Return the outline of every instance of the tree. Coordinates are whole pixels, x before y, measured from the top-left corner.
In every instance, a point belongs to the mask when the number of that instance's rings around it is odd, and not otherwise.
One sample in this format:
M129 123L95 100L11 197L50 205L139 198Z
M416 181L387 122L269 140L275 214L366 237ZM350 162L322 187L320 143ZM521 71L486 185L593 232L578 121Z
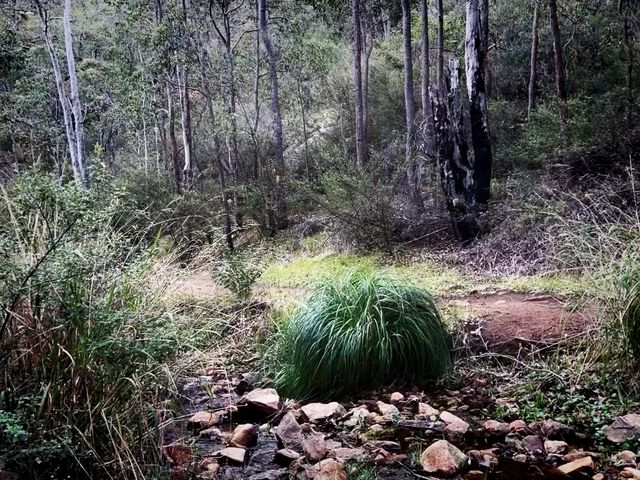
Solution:
M411 8L409 0L401 0L402 10L402 22L404 57L404 92L406 123L406 140L405 153L407 169L408 184L413 197L419 204L420 201L420 166L417 160L413 158L413 147L415 135L415 110L412 49L411 28Z
M269 76L269 85L271 100L271 107L274 147L275 151L274 174L275 225L275 229L285 229L288 225L287 209L286 198L286 170L284 158L283 135L282 119L279 100L278 85L278 75L275 54L268 31L267 18L267 0L259 0L259 28L262 41L267 56Z
M69 79L69 90L65 87L57 54L51 38L48 14L39 0L34 0L41 22L46 48L50 58L58 97L62 111L68 148L75 180L77 184L85 188L89 188L89 177L85 160L84 137L84 124L83 109L79 94L78 80L73 47L73 38L71 24L71 0L65 0L63 15L63 21L65 52L67 63L67 72Z
M444 70L444 19L443 0L437 0L438 20L438 50L437 73L437 85L439 92L443 92L445 87Z
M467 0L466 12L465 47L465 58L467 89L469 100L469 114L472 145L474 154L473 173L476 186L475 199L478 204L486 204L490 197L490 186L492 166L492 157L486 97L486 60L488 48L487 28L485 24L488 18L488 0Z
M365 133L365 124L366 120L364 116L363 93L362 64L362 48L363 44L362 37L362 27L360 5L360 0L351 0L352 12L353 36L353 67L354 89L355 97L354 101L355 105L355 131L356 161L358 165L365 165L368 156L367 151L367 139Z
M569 114L567 102L566 76L565 67L564 48L562 43L557 10L557 0L549 0L548 4L549 8L549 19L553 42L555 78L557 98L563 136L566 140L568 137L568 122Z
M537 70L537 63L538 45L539 39L538 30L539 16L540 0L533 0L534 9L533 14L531 40L530 65L530 74L528 88L528 103L527 112L528 118L530 118L536 105Z

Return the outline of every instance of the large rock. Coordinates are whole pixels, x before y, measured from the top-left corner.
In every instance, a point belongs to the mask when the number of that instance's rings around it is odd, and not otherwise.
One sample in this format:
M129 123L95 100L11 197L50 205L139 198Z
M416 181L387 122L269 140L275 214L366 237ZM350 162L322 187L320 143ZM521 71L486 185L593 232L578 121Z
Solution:
M544 448L548 454L559 455L564 455L568 450L568 445L566 442L558 440L548 440L544 442Z
M188 421L188 426L193 429L205 429L213 426L219 424L222 420L224 416L224 412L217 412L199 411L190 417Z
M312 480L348 480L348 478L341 463L333 459L326 459L311 467L304 468L308 477Z
M418 415L428 418L433 417L438 417L440 413L439 410L436 409L427 403L420 402L418 405Z
M323 403L311 403L306 405L301 408L302 412L306 415L310 422L316 423L331 419L342 417L347 413L344 407L340 404L336 402L332 402L327 404Z
M367 453L361 448L355 448L341 447L335 449L331 451L330 455L340 462L344 463L348 461L365 461L367 458Z
M224 458L228 461L239 464L244 464L246 456L246 450L242 448L232 447L227 447L217 452L217 454Z
M268 415L272 415L279 412L280 398L276 390L272 388L265 388L267 389L258 388L246 394L243 399L246 403L262 413Z
M503 437L507 435L510 431L509 424L501 422L494 420L487 420L483 425L484 431L485 429L486 434L492 437Z
M305 455L310 462L317 462L321 460L326 456L327 452L326 444L323 435L319 434L314 434L303 440L302 445L303 450Z
M574 436L575 434L574 430L570 427L554 420L546 420L541 424L541 429L543 433L548 439L555 440L562 440Z
M251 424L241 424L236 427L229 442L232 446L237 447L250 447L256 445L258 436L258 426Z
M385 403L381 401L377 401L377 406L382 416L386 419L393 419L394 416L397 417L401 414L400 413L397 407L393 405Z
M544 445L542 439L536 435L529 435L522 438L523 445L526 451L530 456L535 457L541 457L546 454Z
M620 443L640 437L640 415L636 414L628 414L618 418L609 426L605 428L605 434L607 439L615 443Z
M467 461L467 456L459 449L445 440L439 440L434 443L424 450L421 456L421 463L424 470L429 473L446 476L453 476L459 473Z
M301 455L297 452L293 450L289 449L281 449L276 452L275 458L275 462L283 465L287 466L296 460L300 459Z
M293 412L289 412L284 415L279 424L274 430L276 436L281 447L287 449L291 449L297 451L302 451L303 436L301 427L296 420Z

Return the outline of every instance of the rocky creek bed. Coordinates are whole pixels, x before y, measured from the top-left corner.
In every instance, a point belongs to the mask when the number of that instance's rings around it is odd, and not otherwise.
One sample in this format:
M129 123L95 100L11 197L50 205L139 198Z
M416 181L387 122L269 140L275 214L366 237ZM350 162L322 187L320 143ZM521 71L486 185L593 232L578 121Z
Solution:
M427 394L414 388L414 391L372 394L361 400L348 403L296 403L284 401L274 389L259 387L257 375L246 374L228 378L225 371L209 370L185 382L181 389L184 415L174 420L164 434L163 456L170 467L172 478L275 480L279 479L342 480L364 478L362 471L374 472L381 479L417 479L462 478L467 480L568 478L597 480L640 477L635 452L623 450L610 457L593 450L592 439L559 422L550 419L529 424L517 419L509 423L491 419L489 413L493 400L471 387L455 391L445 390ZM605 432L614 445L640 436L640 416L631 414L617 419Z

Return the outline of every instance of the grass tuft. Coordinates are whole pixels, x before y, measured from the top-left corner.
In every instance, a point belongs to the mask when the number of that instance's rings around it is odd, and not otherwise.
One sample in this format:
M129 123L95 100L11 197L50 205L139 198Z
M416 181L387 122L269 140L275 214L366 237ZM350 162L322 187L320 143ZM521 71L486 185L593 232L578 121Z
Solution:
M377 387L387 383L417 381L438 377L446 371L450 363L445 329L440 312L431 296L426 290L378 272L366 270L354 270L343 276L325 278L320 281L306 304L295 312L282 328L278 346L278 356L282 365L275 379L276 388L291 398L326 397L332 395L345 395L364 389Z

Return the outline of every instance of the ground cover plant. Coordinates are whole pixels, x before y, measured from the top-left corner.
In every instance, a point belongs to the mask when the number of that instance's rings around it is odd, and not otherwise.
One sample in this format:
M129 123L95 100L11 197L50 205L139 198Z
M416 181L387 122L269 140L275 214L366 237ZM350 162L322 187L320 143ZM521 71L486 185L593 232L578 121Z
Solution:
M275 385L292 398L305 398L315 396L341 395L379 386L389 382L406 382L437 378L444 373L450 364L446 330L439 310L430 294L421 288L375 271L366 272L356 270L339 277L330 277L320 281L306 303L283 324L279 346L282 365L275 378Z

